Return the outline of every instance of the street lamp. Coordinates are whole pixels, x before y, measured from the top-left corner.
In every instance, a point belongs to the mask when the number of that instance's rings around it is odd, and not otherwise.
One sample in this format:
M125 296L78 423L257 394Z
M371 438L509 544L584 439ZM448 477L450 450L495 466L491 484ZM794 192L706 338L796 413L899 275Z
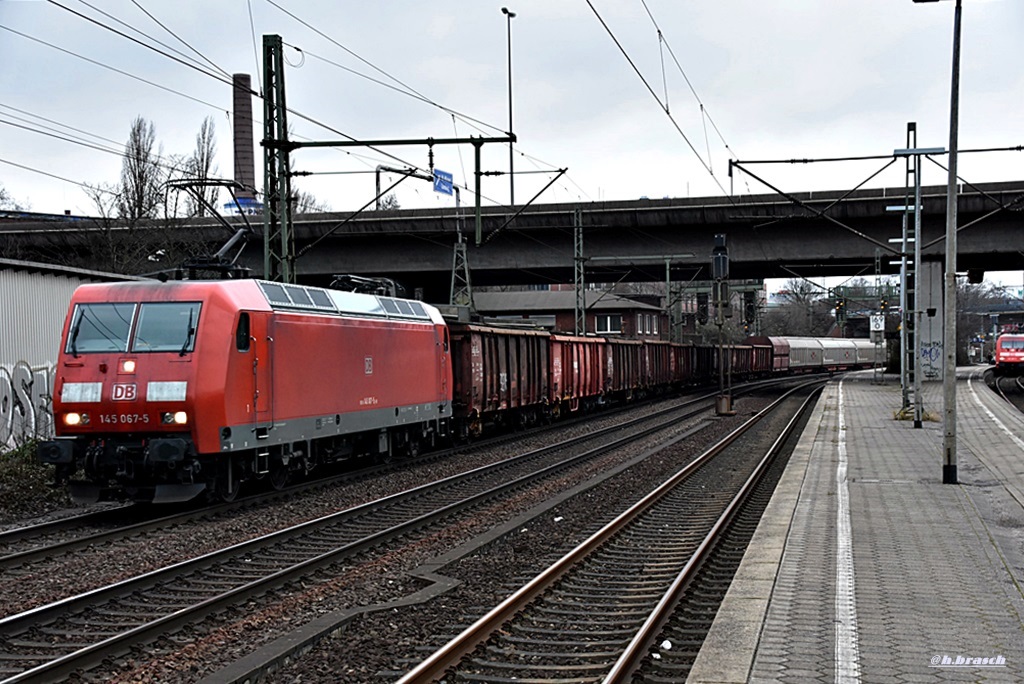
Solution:
M501 11L507 18L508 82L508 102L509 116L508 133L510 137L512 136L513 126L512 73L511 30L511 20L517 15L506 7L502 7ZM513 142L509 141L509 165L510 187L510 206L514 205L513 146Z
M956 444L956 281L957 173L958 109L961 18L961 0L956 0L954 15L950 119L950 133L948 175L946 239L944 287L943 340L944 363L943 372L944 423L943 452L943 484L958 484ZM939 0L912 0L916 3L935 2Z

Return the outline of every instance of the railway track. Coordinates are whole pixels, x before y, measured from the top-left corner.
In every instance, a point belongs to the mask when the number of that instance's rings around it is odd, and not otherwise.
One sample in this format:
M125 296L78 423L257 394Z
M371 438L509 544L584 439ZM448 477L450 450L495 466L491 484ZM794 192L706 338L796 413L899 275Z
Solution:
M396 537L420 530L435 522L592 459L621 444L675 426L686 417L710 409L709 400L697 400L637 419L629 426L620 425L588 434L589 447L573 441L542 449L457 476L236 545L229 548L11 616L0 619L0 677L4 682L53 681L90 667L139 643L144 643L236 603L258 595Z
M400 684L472 682L519 681L626 682L639 673L653 681L677 681L696 653L692 634L708 628L718 605L709 606L706 595L710 587L723 594L775 483L764 481L786 436L790 435L810 401L806 390L790 393L749 421L463 631L400 679ZM752 453L745 439L755 424L773 412L787 410L797 414L768 451ZM689 648L672 650L672 645L689 641ZM774 469L776 479L783 466Z
M0 573L35 562L126 537L185 524L193 520L210 519L238 511L275 503L307 492L325 489L408 467L408 461L366 467L292 485L279 490L253 493L230 502L200 505L187 504L170 506L128 505L76 515L32 525L0 531ZM494 437L474 443L473 449L490 447L529 435L542 433L553 428L545 426ZM421 454L414 460L424 462L447 458L462 451L466 447L456 447ZM562 421L555 427L571 427L576 421ZM756 388L759 383L751 383L748 388ZM630 404L626 410L636 407ZM746 390L740 386L739 393Z
M1021 411L1024 411L1024 383L1022 377L1007 377L993 376L989 384L1000 397Z

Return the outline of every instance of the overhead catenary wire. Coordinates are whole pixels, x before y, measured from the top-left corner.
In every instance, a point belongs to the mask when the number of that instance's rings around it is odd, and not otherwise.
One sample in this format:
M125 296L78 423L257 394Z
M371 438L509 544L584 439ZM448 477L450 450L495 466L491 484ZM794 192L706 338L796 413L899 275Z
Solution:
M311 57L317 59L374 83L401 93L437 108L453 116L461 119L472 126L479 132L484 133L482 127L498 132L504 132L503 128L485 122L441 104L423 94L394 75L379 67L289 10L283 7L274 0L265 1L302 25L372 69L397 85L393 86L365 74L303 49ZM539 163L547 166L550 172L558 171L558 166L533 158ZM292 45L288 45L294 49L302 49ZM520 148L518 153L525 155ZM569 180L579 187L570 177Z
M49 177L75 185L87 190L92 190L107 194L117 194L102 188L77 181L55 174L15 162L0 157L0 163L1 163L34 173Z
M145 84L214 109L220 112L224 111L223 107L197 98L180 91L167 87L117 68L40 39L4 25L0 25L1 29L59 51L84 61Z
M253 74L260 74L261 72L258 47L256 36L255 24L252 6L252 0L247 0L247 5L253 49L254 63L255 68ZM259 98L263 98L262 88L259 92Z
M0 25L0 29L6 30L27 39L94 65L145 84L204 105L219 111L225 111L219 106L202 100L175 89L170 88L120 69L69 50L4 25ZM353 138L315 119L293 109L289 108L290 113L332 132L344 137ZM402 163L409 164L394 155L375 150L379 153ZM222 80L217 76L199 68L200 73ZM185 63L178 59L174 60L180 63ZM72 11L76 15L83 16L79 13Z
M85 1L81 0L84 6L126 29L120 29L68 6L67 1L47 0L50 5L154 52L192 70L226 84L231 83L230 76L225 71L161 22L139 2L133 0L133 4L208 64L201 64L195 59ZM1 24L0 27L24 38L101 68L224 113L224 107L203 100L181 90L171 88L92 58ZM500 132L501 128L439 104L394 76L364 60L353 52L272 0L267 1L313 31L329 40L340 48L354 55L372 68L400 86L401 91L465 121L474 128L481 126ZM351 140L356 139L317 119L289 107L289 114ZM423 168L386 151L370 148L379 156L419 169ZM255 40L255 30L251 0L248 1L251 29ZM353 158L366 163L362 157L345 151ZM253 95L263 96L251 90ZM388 83L378 83L387 87ZM231 114L229 110L226 114L230 118ZM257 56L254 43L254 56ZM296 135L297 140L304 137ZM146 40L153 42L147 45Z
M598 20L646 88L669 119L680 135L705 169L714 179L714 175L709 165L702 157L678 123L668 110L630 55L590 0L585 0Z
M5 125L88 148L125 159L131 156L125 152L123 147L117 148L107 147L63 134L50 127L40 128L4 120L0 117L0 125ZM5 160L5 163L42 175L69 182L75 185L92 190L103 190L100 186L88 183L73 180L30 166L16 163ZM181 171L181 166L170 158L152 154L153 163L159 168L172 172ZM71 129L86 135L100 139L118 146L117 142L76 129ZM53 122L56 126L71 128L57 122Z
M91 9L99 14L144 37L177 54L186 59L190 59L187 55L154 37L120 19L113 15L90 3L85 0L76 0L81 4ZM215 64L209 62L214 68L224 72ZM60 5L55 5L63 9L71 10ZM164 26L157 21L158 25L167 30ZM99 22L94 22L98 25L103 25ZM175 35L169 31L170 35ZM179 39L175 36L181 42L185 43ZM142 11L145 12L144 8Z
M721 141L724 148L734 156L735 154L721 132L689 78L664 35L653 14L647 4L646 0L641 1L652 23L655 27L658 33L659 39L659 43L663 43L683 79L689 88L694 98L698 102L703 119L710 123ZM666 96L666 108L667 106L667 94Z
M8 109L38 120L51 124L57 128L45 126L41 127L56 131L59 129L66 129L90 138L95 138L119 147L124 145L121 142L95 134L89 132L79 128L63 124L57 121L11 105L0 103L0 108L4 109ZM9 114L5 115L30 125L40 125L38 124L33 124L32 120L24 117L16 117Z
M379 86L395 91L441 110L470 124L479 132L483 133L485 129L490 129L495 132L502 133L506 132L500 127L490 124L440 104L427 97L422 95L415 91L395 86L346 66L338 63L325 57L311 52L304 48L285 43L289 47L298 50L312 58L319 60L329 65L364 79Z
M205 55L179 36L150 12L143 7L137 0L132 0L132 3L142 11L148 17L164 30L194 53L204 61L230 79L231 74L212 61Z
M288 43L283 43L288 47L302 52L311 58L319 60L329 65L357 76L377 85L405 95L419 101L437 108L447 113L451 116L454 126L457 119L461 119L480 133L485 133L485 127L497 132L504 132L501 127L490 124L438 103L414 90L395 86L358 71L345 66L325 57ZM527 154L519 148L515 151L525 159L533 161L538 168L541 164L545 167L544 171L549 172L558 171L556 166ZM588 195L570 177L569 180L586 195ZM461 149L459 153L461 161ZM350 52L347 48L342 48ZM463 168L463 177L465 173Z
M274 7L305 27L347 53L380 74L398 84L408 92L413 94L426 101L430 101L426 97L394 76L367 60L322 31L283 7L273 0L266 0L266 2Z
M232 86L232 81L229 75L225 77L210 71L191 60L168 53L114 28L82 13L63 5L55 0L45 0L50 4L66 11L104 29L112 32L130 41L155 52L182 65L219 80Z

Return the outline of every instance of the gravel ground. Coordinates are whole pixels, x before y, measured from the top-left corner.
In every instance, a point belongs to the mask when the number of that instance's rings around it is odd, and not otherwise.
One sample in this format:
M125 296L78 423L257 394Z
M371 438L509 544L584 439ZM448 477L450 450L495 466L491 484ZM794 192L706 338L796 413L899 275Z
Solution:
M510 457L515 454L623 421L622 415L602 417L582 425L570 426L548 433L491 448L469 452L441 461L411 465L406 469L325 491L301 494L291 500L219 517L212 520L196 520L171 530L163 529L77 551L73 556L30 564L0 575L0 616L12 614L147 572L304 522ZM81 511L54 504L40 516L15 522L14 526ZM652 409L634 409L638 414Z
M568 501L486 549L444 569L443 574L457 578L463 583L455 590L416 607L371 611L360 616L343 631L270 680L284 682L365 682L390 681L376 674L383 670L408 668L401 658L422 659L417 647L435 642L456 624L476 618L473 607L494 605L531 576L585 538L704 449L765 402L752 399L739 404L740 417L712 421L710 428L681 443L669 454L655 456L577 498ZM252 605L220 617L220 624L213 631L191 631L120 664L117 674L106 672L103 677L126 682L192 682L214 674L222 666L325 613L376 605L408 595L423 585L408 574L422 564L488 530L498 521L508 520L610 466L605 462L499 503L414 539L401 541L361 563L320 575L316 580L276 592L274 605Z
M503 502L416 539L396 542L394 547L301 584L275 591L273 605L251 603L214 619L200 632L192 629L162 640L127 658L101 676L104 681L145 682L193 682L211 674L226 663L325 613L378 604L405 596L423 587L423 582L407 574L421 564L487 530L494 520L507 520L588 475L577 472L574 481L566 480ZM444 570L465 582L457 592L415 608L368 614L292 668L280 674L277 681L374 681L378 670L398 667L394 656L413 653L413 649L457 621L470 605L492 605L521 579L585 537L679 465L677 456L667 463L660 456L578 499L561 505L557 512L496 543L488 551ZM201 521L74 553L73 557L33 565L0 576L0 615L7 615L122 579L505 458L510 455L624 420L620 417L600 417L588 423L484 451L463 454L440 462L411 465L405 470L328 491L298 496L293 500L208 521ZM39 496L36 489L3 483L22 494L14 498L0 497L0 525L18 526L35 520L78 512L64 499ZM712 428L685 442L689 458L726 431L739 418L713 421ZM764 402L755 399L736 402L741 414L749 414ZM653 411L648 407L635 409L638 414Z

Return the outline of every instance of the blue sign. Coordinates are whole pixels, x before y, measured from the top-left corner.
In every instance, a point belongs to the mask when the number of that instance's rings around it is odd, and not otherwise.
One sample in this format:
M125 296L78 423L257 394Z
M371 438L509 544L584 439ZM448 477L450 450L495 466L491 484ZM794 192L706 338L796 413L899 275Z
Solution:
M254 198L244 197L239 197L234 201L223 204L224 209L227 213L237 215L241 214L250 215L258 215L263 213L263 203Z
M434 170L434 191L448 195L453 195L453 177L451 173L438 170Z

